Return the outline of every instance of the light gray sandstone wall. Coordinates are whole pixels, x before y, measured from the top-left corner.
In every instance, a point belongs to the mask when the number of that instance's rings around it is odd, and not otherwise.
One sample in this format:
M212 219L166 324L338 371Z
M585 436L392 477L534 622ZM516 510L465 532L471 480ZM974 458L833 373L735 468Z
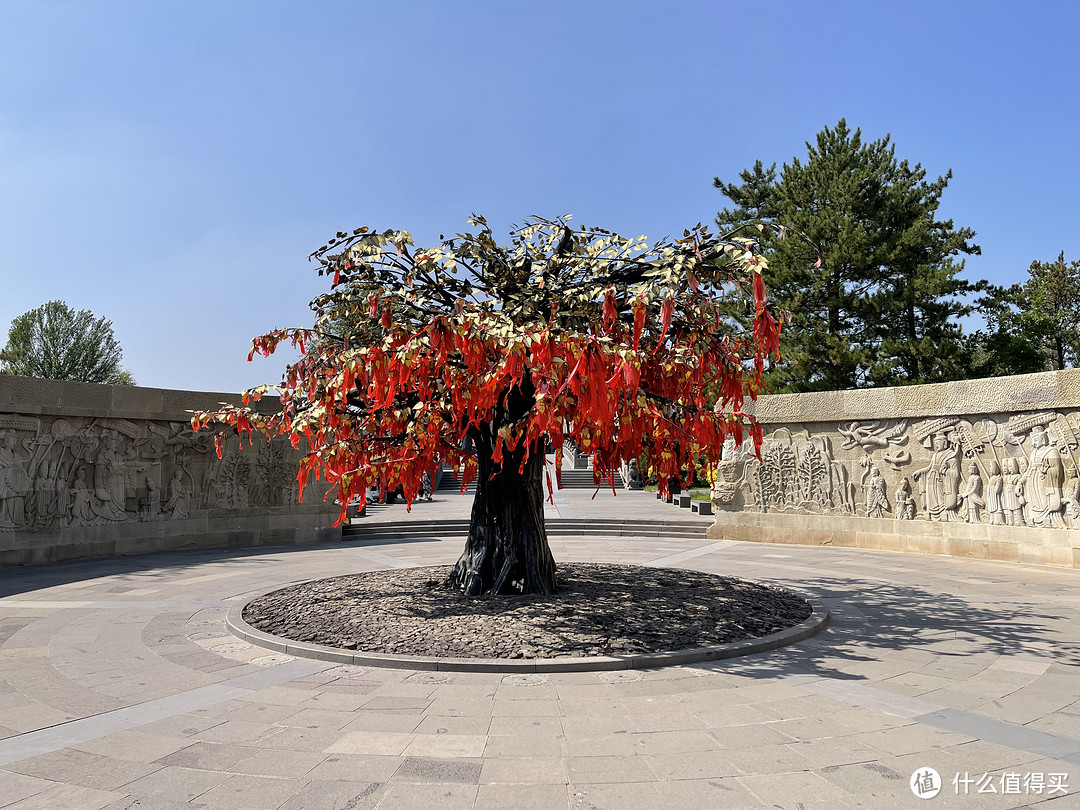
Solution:
M212 410L225 401L238 403L238 395L55 381L0 375L0 566L185 548L303 543L340 537L337 506L323 501L325 486L314 481L305 491L303 504L296 502L298 453L287 441L256 438L251 446L232 436L218 460L210 431L192 432L189 410Z
M767 396L759 398L751 410L763 425L765 438L759 461L750 454L748 445L730 450L719 469L712 495L716 516L709 537L769 542L860 547L1080 567L1080 370L1074 370L906 387Z

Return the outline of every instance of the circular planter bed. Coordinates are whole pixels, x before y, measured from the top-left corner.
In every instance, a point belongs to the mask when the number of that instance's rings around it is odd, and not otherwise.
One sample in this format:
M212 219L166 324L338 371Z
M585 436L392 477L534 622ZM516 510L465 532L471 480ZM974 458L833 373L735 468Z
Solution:
M807 637L825 625L828 613L800 594L751 582L693 571L624 565L573 563L559 566L559 592L553 596L532 595L468 598L444 585L450 566L387 570L312 581L277 590L256 598L229 617L234 632L252 642L297 655L338 661L422 669L475 669L545 671L624 668L695 662L769 649Z

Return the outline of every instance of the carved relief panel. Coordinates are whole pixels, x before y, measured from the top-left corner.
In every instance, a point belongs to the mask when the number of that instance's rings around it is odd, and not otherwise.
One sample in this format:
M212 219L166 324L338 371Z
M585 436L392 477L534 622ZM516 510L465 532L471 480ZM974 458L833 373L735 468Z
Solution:
M868 517L1080 530L1080 412L1043 411L974 418L951 417L784 425L768 431L758 460L743 447L735 460L727 460L714 495L718 508L731 510L736 502L757 511L852 515ZM734 480L741 498L732 492Z
M216 457L210 432L194 433L186 423L89 418L40 418L10 414L0 416L0 531L42 531L72 526L90 526L131 521L177 520L197 516L213 509L239 510L251 507L287 506L296 503L295 477L299 455L286 441L260 442L242 448L236 436L227 442L221 460Z

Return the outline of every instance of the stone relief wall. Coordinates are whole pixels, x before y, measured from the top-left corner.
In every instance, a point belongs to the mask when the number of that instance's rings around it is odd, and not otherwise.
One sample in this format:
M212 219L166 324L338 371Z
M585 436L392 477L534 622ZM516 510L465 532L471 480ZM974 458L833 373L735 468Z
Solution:
M286 441L258 442L242 451L237 436L227 442L221 459L217 458L210 432L194 433L187 423L80 417L39 418L14 414L0 414L0 532L40 531L75 526L91 526L134 521L176 520L196 517L218 509L240 511L252 507L288 506L296 503L297 487L295 477L297 455Z
M812 400L800 404L792 397L823 397L817 394L775 396L777 407L758 408L766 433L760 460L750 455L748 446L727 448L711 498L717 510L830 515L1080 531L1080 404L1069 395L1079 379L1074 371L986 381L986 404L994 405L992 392L1011 380L1037 394L1015 397L1016 410L993 413L978 413L979 391L966 380L963 397L941 398L948 384L883 390L878 401L891 402L891 392L905 392L910 405L891 417L874 418L874 396L868 397L869 407L848 408L861 418L822 421L803 419L778 424L770 418L778 411L800 416L815 406ZM950 404L950 415L919 414L936 399ZM1055 404L1053 408L1024 408L1033 401ZM921 400L918 389L937 389ZM966 404L973 412L957 413ZM1055 384L1047 389L1046 378Z
M297 467L300 454L286 439L244 441L231 436L218 459L211 431L193 432L187 420L187 409L213 409L230 395L64 383L0 375L0 565L204 545L242 545L327 539L339 512L336 504L323 502L326 483L312 481L302 505L298 503Z

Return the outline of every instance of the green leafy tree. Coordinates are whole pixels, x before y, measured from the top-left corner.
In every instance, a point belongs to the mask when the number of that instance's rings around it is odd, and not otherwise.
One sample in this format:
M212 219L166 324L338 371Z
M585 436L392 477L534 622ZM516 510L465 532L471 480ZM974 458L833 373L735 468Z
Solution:
M1080 261L1066 262L1063 251L1054 262L1031 262L1027 282L1007 287L988 286L988 293L976 303L986 321L986 327L973 337L973 372L981 377L1061 369L1080 365Z
M773 391L829 390L941 381L965 376L965 341L956 319L973 311L960 297L983 287L960 278L964 263L953 258L959 254L979 254L973 231L937 218L938 206L952 172L929 182L921 165L897 159L889 136L867 143L842 120L818 134L804 161L795 157L780 170L757 161L752 169L741 172L739 184L714 178L714 184L735 206L720 212L716 223L726 228L768 223L780 226L761 235L770 268L770 293L776 306L788 312L792 327L781 334L781 360L771 368L766 381ZM801 232L818 249L808 251L806 241L779 238L787 228Z
M73 311L64 301L53 300L12 320L7 343L0 353L0 373L42 378L122 385L135 385L131 372L121 368L122 350L114 334L111 322L104 318L97 318L88 310Z

